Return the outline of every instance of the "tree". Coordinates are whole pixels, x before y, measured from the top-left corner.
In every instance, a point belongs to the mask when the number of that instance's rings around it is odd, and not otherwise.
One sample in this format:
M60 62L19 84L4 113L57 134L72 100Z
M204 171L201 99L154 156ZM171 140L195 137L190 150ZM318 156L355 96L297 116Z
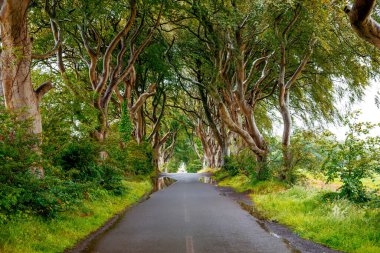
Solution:
M352 8L346 6L345 11L348 15L350 19L350 22L355 32L362 38L372 44L378 48L380 48L380 25L371 15L374 8L376 4L376 0L355 0Z
M31 119L31 124L30 131L37 135L41 135L42 129L41 115L39 109L39 104L42 98L53 86L50 81L44 83L34 90L31 78L32 48L32 43L28 31L28 24L27 17L30 0L4 0L0 1L1 11L0 13L2 49L1 56L1 73L3 90L6 108L13 111L20 113L19 120Z

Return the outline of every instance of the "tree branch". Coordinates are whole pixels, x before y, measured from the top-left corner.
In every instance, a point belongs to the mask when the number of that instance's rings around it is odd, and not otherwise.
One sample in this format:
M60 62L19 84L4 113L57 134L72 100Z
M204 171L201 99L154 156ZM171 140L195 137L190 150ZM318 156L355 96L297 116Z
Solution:
M133 114L135 114L138 110L144 104L147 99L155 94L156 94L156 84L151 84L149 88L148 87L148 91L139 96L139 97L133 106L132 105L131 112Z
M53 86L51 82L52 81L48 81L44 83L39 86L35 91L35 92L37 96L38 101L41 101L43 96L53 88Z
M345 12L349 15L351 25L356 33L362 38L375 46L380 49L380 24L375 21L371 16L373 10L376 3L376 0L355 0L354 4L352 8L346 7Z
M313 48L317 40L316 38L312 38L310 42L308 50L299 66L298 67L291 78L288 81L285 86L287 88L285 89L290 89L290 88L292 85L298 78L301 74L309 60L313 52Z
M44 54L32 54L32 59L37 60L42 60L47 59L51 57L56 54L56 53L61 45L61 40L59 39L55 45L53 49L48 52Z

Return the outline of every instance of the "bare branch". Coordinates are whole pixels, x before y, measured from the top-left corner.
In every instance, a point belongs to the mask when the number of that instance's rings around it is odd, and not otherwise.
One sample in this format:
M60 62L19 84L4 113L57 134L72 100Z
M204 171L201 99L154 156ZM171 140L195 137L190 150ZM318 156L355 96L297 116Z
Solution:
M114 38L107 48L103 60L103 71L100 79L97 85L96 90L98 93L102 91L108 79L109 75L111 58L112 58L112 54L116 46L120 41L122 37L130 31L135 20L137 12L136 1L137 0L131 0L131 13L128 21L124 27Z
M291 86L298 78L299 77L306 66L313 52L313 48L317 40L316 38L312 38L309 44L309 48L302 61L296 70L293 75L288 81L285 86L286 86L287 89L290 89Z
M52 81L48 81L44 83L39 86L35 91L35 92L37 96L38 101L41 101L43 96L53 88L53 86L51 82Z
M132 107L131 109L131 113L134 114L138 111L148 98L156 94L156 84L151 84L147 92L146 92L141 95L140 96Z

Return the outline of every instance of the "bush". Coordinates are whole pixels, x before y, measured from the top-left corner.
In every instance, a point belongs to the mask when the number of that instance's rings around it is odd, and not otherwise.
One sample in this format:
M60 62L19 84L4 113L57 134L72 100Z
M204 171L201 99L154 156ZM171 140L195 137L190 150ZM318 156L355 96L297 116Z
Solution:
M61 166L64 171L69 171L73 169L82 170L86 170L86 168L93 166L96 162L99 155L99 149L95 143L88 142L74 141L66 146L60 153L57 160L57 165Z
M234 176L238 174L239 173L239 169L240 165L237 161L234 156L228 156L230 157L225 157L224 160L223 170L225 170L230 176Z
M135 141L129 141L126 145L126 168L127 172L136 175L147 175L153 172L154 170L153 160L152 149L150 144L146 142L141 143L140 145Z
M225 163L223 167L224 170L227 171L230 176L234 176L240 173L250 177L252 178L256 178L257 174L257 164L255 156L254 156L250 150L246 149L235 155L231 155L230 157L225 157Z
M125 189L122 183L123 177L123 171L119 169L118 168L104 163L104 164L98 166L98 169L101 173L101 177L100 186L105 189L109 191L112 191L114 194L119 195L123 194L125 191Z
M59 155L58 164L73 181L78 182L83 182L81 183L91 182L107 190L112 191L116 194L120 194L123 193L123 188L122 184L123 176L123 171L118 166L119 164L110 159L103 161L99 161L100 148L97 143L85 141L75 141L66 146ZM115 151L113 148L111 151Z
M26 121L23 122L17 121L17 115L6 111L5 109L0 107L0 164L1 182L10 178L16 173L20 172L23 173L30 169L31 167L40 165L41 161L41 158L36 151L38 140L34 135L30 134L27 130L30 126L30 122Z
M369 135L370 131L379 126L368 123L352 123L347 120L345 124L349 127L349 131L346 135L344 142L340 143L338 142L326 148L327 157L323 165L323 168L328 178L328 181L332 181L338 178L343 184L340 190L341 197L345 197L353 201L363 202L369 200L369 197L363 184L362 180L367 177L371 177L375 173L380 173L380 137L370 137Z
M67 181L61 180L55 177L47 176L43 179L39 179L33 174L28 171L21 173L16 173L13 177L6 181L2 176L0 187L0 212L6 215L11 215L24 212L37 214L44 217L54 217L59 212L65 210L80 199L82 199L87 188L90 188L85 184L78 184L71 181Z

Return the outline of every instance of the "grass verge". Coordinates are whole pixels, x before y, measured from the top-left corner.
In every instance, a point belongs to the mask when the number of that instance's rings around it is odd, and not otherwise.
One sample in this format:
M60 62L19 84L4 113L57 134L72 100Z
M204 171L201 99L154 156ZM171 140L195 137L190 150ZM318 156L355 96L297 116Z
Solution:
M362 253L374 253L380 252L380 212L379 208L371 208L367 206L358 205L342 199L340 200L329 201L322 198L327 192L316 189L300 186L295 186L288 188L284 185L276 181L251 183L247 177L240 175L231 178L227 178L220 182L220 186L230 186L241 192L248 190L252 191L251 196L256 205L257 210L262 215L268 219L273 220L291 227L293 231L302 237L325 245L331 248L347 252Z
M39 217L24 215L4 224L0 225L0 252L7 253L31 253L42 252L46 253L53 252L62 252L67 248L74 246L80 240L103 225L116 214L121 212L127 207L135 203L147 193L151 191L151 185L149 180L140 180L138 181L125 181L124 183L127 188L127 192L121 196L117 196L109 194L105 191L99 193L95 199L85 201L72 210L59 214L56 218L48 220Z

